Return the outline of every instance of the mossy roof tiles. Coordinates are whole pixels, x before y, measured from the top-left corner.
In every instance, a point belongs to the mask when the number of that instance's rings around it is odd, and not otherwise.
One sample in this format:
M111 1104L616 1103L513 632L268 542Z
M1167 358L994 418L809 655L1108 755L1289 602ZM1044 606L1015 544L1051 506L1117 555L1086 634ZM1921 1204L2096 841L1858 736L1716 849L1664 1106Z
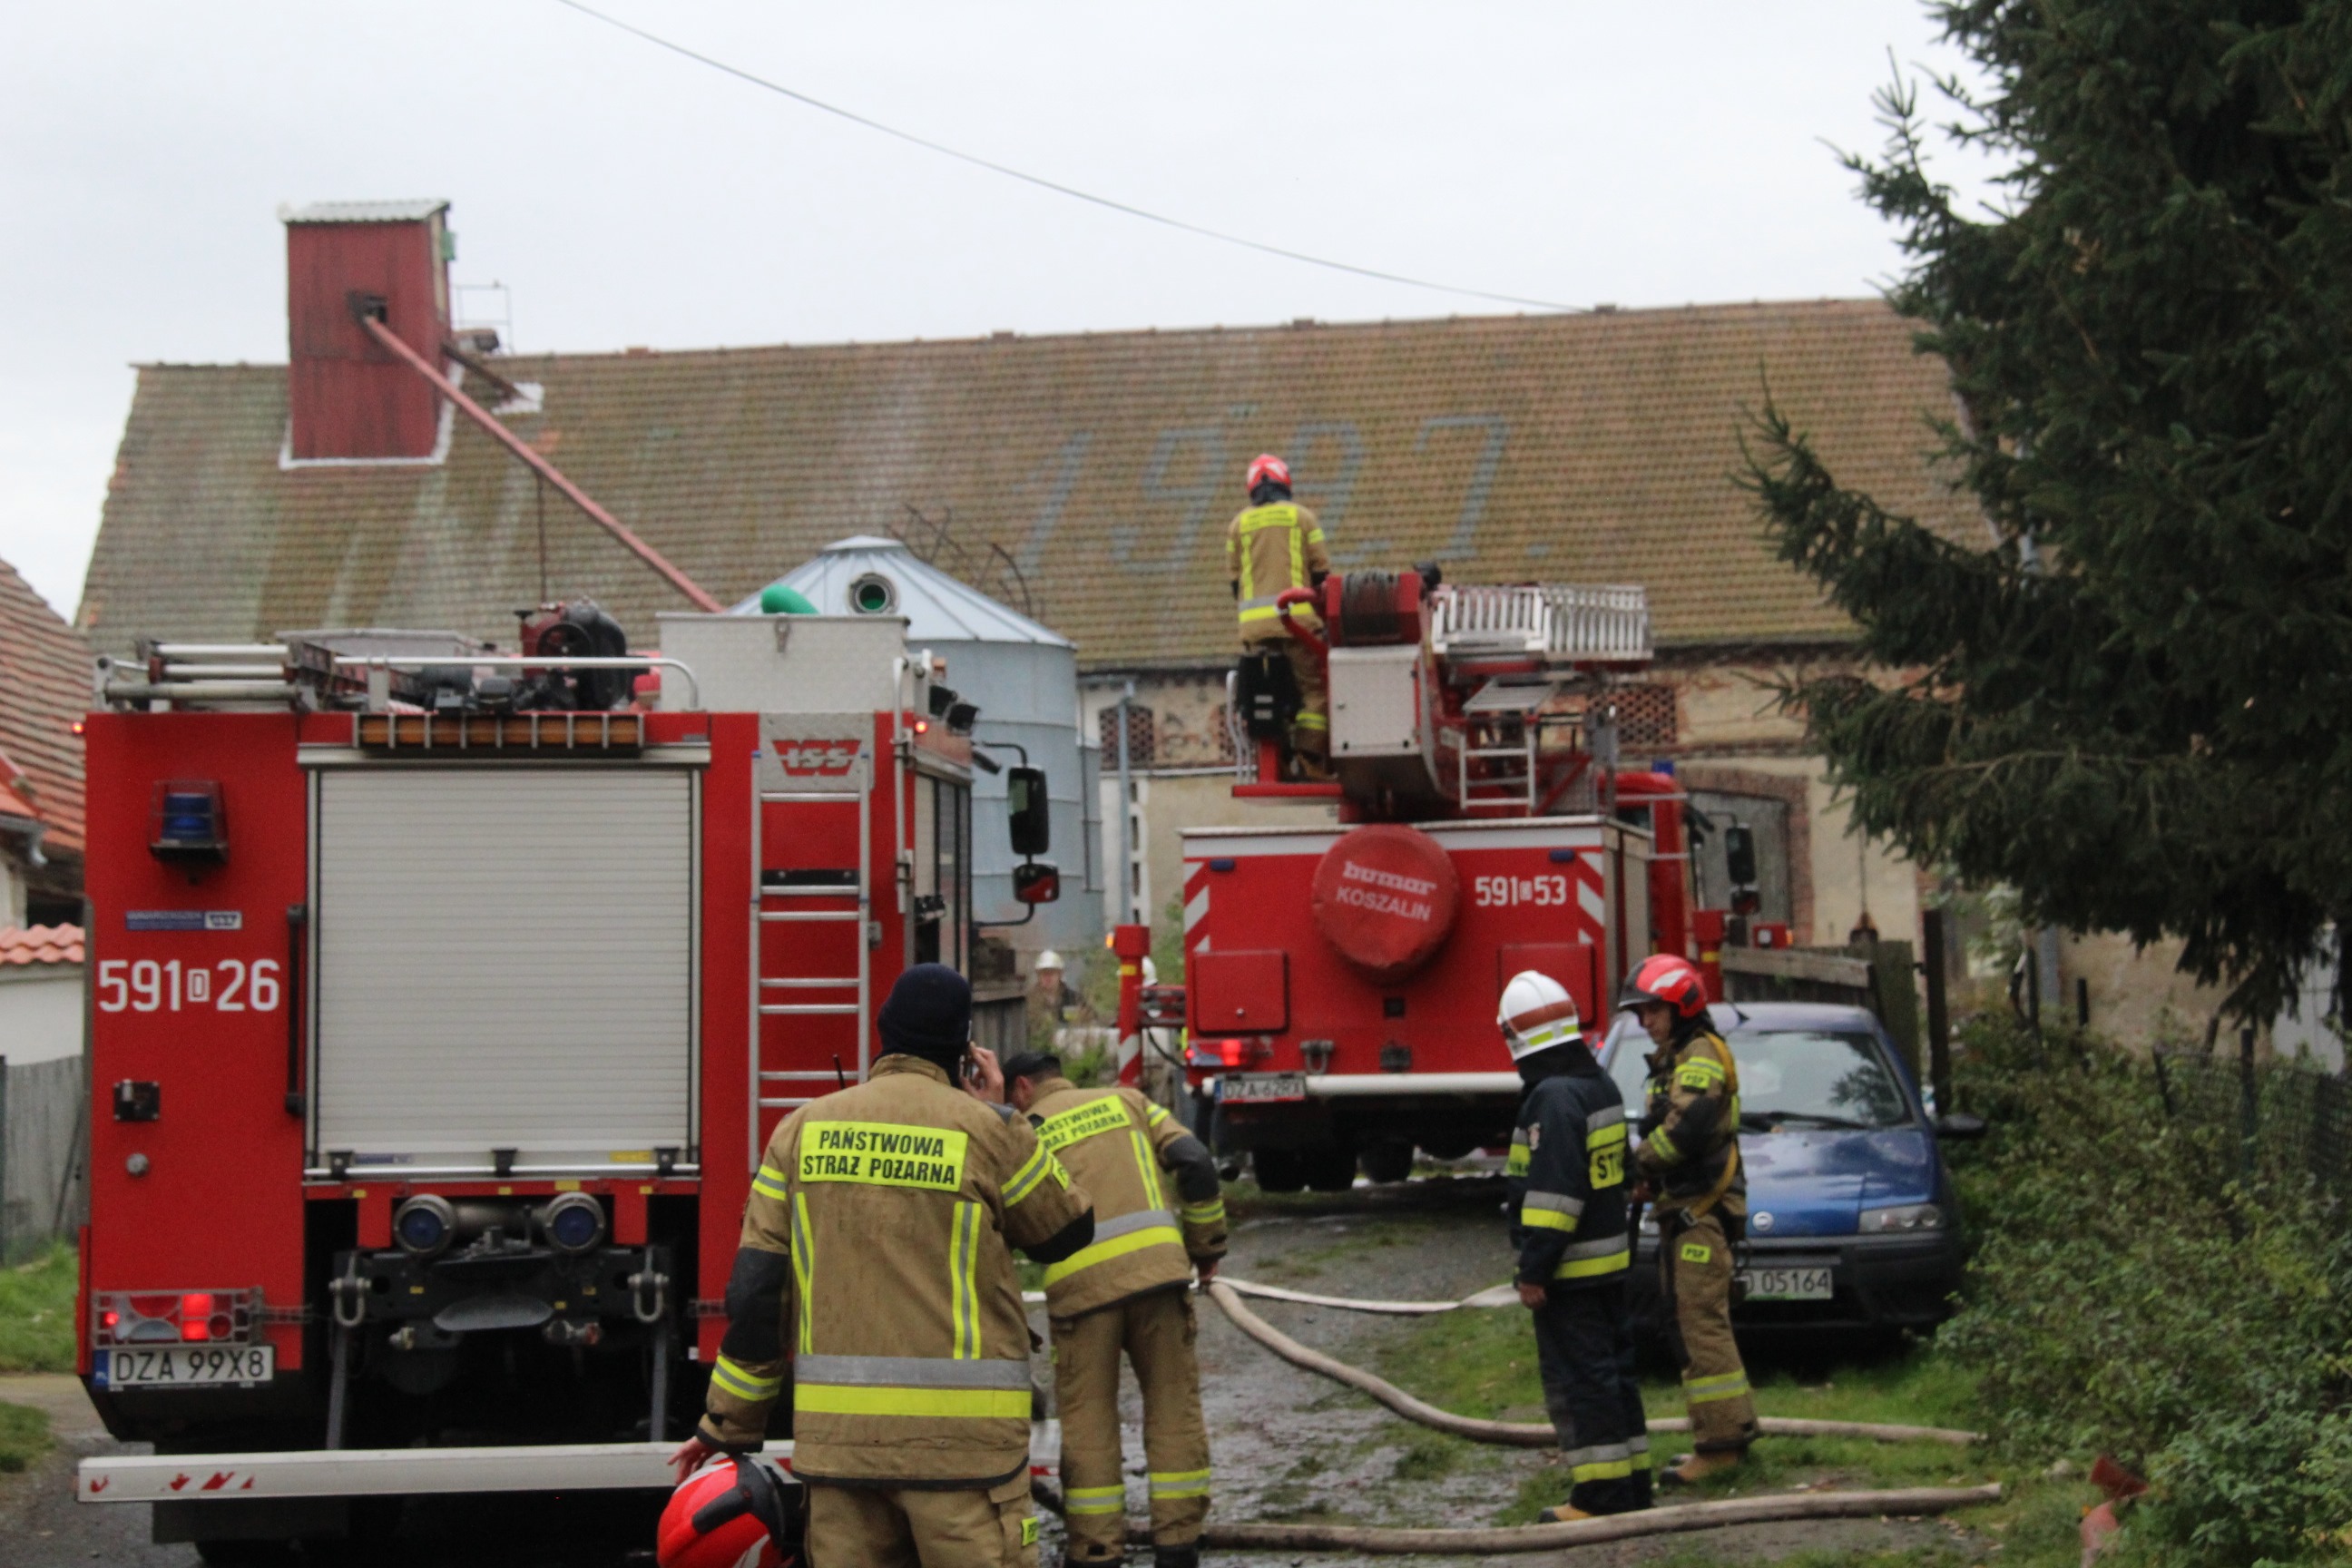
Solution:
M1087 668L1197 665L1223 658L1233 639L1221 539L1253 453L1286 453L1343 567L1442 559L1457 581L1554 580L1645 584L1661 647L1835 640L1851 630L1811 583L1775 561L1735 476L1745 415L1769 393L1845 479L1957 538L1983 539L1979 514L1929 466L1930 419L1953 413L1944 366L1912 351L1910 327L1876 301L1821 301L1538 317L508 358L501 373L544 387L544 412L508 420L583 488L725 602L749 594L837 539L945 520L970 560L999 545L1021 569L1037 617L1074 640ZM287 378L280 366L142 367L79 618L102 647L142 634L228 640L320 625L406 625L511 638L514 609L539 597L538 495L533 476L461 419L440 466L280 469ZM648 641L654 611L683 607L672 591L550 492L545 498L548 584L556 595L590 592Z

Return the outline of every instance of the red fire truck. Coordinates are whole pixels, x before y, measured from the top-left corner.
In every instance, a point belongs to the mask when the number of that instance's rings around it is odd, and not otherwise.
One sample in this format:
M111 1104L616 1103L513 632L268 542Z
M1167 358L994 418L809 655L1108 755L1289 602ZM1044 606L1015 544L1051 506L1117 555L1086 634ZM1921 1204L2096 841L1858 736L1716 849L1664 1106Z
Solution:
M1645 595L1634 587L1448 586L1410 571L1351 573L1285 596L1285 623L1323 659L1329 682L1332 784L1279 782L1285 697L1263 664L1236 677L1238 797L1337 806L1338 823L1199 828L1184 832L1187 1077L1211 1108L1220 1153L1251 1155L1260 1184L1274 1191L1347 1186L1360 1165L1378 1180L1402 1177L1417 1148L1447 1159L1506 1141L1521 1089L1494 1022L1501 987L1515 972L1537 968L1566 985L1593 1032L1607 1027L1615 981L1638 956L1663 949L1711 959L1723 931L1719 912L1692 914L1685 800L1669 774L1617 768L1611 685L1651 658ZM1290 617L1305 604L1318 610L1322 636Z
M344 1533L365 1500L423 1493L665 1486L661 1457L698 1411L750 1177L770 1130L794 1106L866 1076L877 1004L906 963L971 960L971 717L893 617L666 616L660 657L629 653L617 627L586 604L541 611L512 656L451 634L318 630L253 647L152 645L102 671L107 709L88 719L93 1100L89 1226L83 1239L79 1368L110 1430L156 1453L84 1464L83 1501L155 1501L155 1534L229 1560L240 1541ZM1013 778L1015 850L1043 853L1044 779L1026 768ZM1035 861L1018 881L1032 902L1054 897L1052 868Z

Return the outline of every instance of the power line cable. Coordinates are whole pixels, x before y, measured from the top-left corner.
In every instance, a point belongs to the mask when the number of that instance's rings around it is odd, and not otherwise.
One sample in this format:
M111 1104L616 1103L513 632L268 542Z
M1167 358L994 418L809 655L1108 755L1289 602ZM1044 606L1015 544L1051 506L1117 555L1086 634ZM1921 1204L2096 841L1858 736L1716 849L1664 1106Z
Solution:
M824 100L685 46L575 0L553 0L561 5L684 58L802 104L923 149L1061 195L1186 233L1301 263L1419 289L1555 311L1580 312L1586 307L1419 279L1302 252L1163 215L1026 172L898 128Z

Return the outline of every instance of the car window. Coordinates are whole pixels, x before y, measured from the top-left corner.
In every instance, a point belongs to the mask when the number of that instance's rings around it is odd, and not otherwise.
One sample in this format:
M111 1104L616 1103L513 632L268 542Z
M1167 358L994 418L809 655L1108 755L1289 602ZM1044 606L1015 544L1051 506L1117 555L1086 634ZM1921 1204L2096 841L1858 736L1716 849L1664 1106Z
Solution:
M1801 1030L1766 1031L1739 1031L1728 1039L1740 1078L1742 1112L1812 1120L1824 1124L1881 1128L1907 1124L1913 1117L1900 1088L1871 1036ZM1610 1068L1629 1107L1640 1107L1645 1091L1647 1039L1626 1037L1617 1040Z

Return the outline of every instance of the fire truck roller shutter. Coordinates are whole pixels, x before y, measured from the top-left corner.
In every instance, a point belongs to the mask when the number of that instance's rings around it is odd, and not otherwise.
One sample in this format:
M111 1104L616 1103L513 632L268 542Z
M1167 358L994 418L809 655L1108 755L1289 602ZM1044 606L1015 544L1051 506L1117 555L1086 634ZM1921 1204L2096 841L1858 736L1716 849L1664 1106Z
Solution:
M1459 880L1447 851L1426 834L1407 825L1376 824L1355 827L1329 848L1318 862L1312 886L1312 917L1317 929L1343 958L1377 983L1395 983L1414 973L1442 949L1452 929L1459 900Z
M393 1157L418 1168L492 1168L494 1150L513 1149L516 1168L601 1168L692 1144L695 780L688 769L665 766L535 767L501 763L468 767L321 769L316 823L316 1152Z

